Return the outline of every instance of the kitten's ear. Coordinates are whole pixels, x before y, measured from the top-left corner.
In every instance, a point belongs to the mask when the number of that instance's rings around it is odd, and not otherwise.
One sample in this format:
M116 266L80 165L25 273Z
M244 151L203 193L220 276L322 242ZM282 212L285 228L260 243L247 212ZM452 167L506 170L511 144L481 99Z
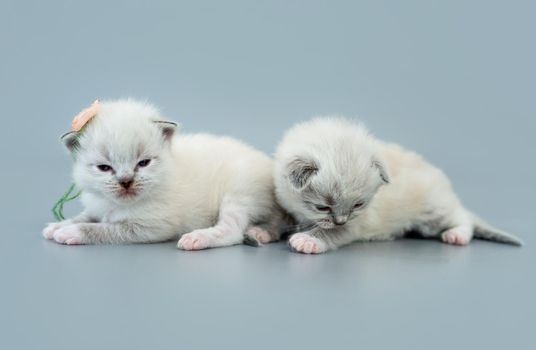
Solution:
M61 136L61 139L64 144L68 150L72 153L78 149L79 147L79 137L78 132L72 131Z
M174 122L168 121L154 121L155 125L156 124L161 128L162 134L166 140L168 140L172 138L178 128L178 124Z
M372 162L372 167L376 168L379 172L380 177L385 184L391 183L390 182L390 178L387 171L385 166L383 162L376 159L373 159Z
M301 190L307 184L311 177L313 175L317 173L319 169L317 165L313 160L298 158L296 158L289 163L288 166L289 179L293 186Z

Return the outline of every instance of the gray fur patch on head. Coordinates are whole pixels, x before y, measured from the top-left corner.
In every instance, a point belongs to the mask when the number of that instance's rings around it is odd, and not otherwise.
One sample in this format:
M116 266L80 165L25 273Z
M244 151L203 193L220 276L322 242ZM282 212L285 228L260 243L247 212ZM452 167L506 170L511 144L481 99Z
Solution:
M374 167L377 169L378 169L380 177L385 184L391 183L390 182L390 178L384 165L382 162L376 159L373 159L372 162L372 167Z
M178 124L174 122L168 121L155 121L154 123L158 125L161 129L163 135L166 140L169 140L175 133L178 126Z
M309 160L301 158L297 158L288 163L288 173L289 179L293 186L299 189L304 188L309 181L312 176L317 173L319 169L317 165L313 160Z
M80 146L79 140L79 136L78 132L72 131L61 136L61 139L64 144L70 152L73 152L77 150Z

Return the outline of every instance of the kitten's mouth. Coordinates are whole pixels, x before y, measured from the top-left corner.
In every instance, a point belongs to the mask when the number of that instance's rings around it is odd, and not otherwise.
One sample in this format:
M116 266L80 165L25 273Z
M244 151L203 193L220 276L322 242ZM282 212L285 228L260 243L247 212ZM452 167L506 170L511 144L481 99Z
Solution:
M131 198L135 197L137 195L137 191L133 189L124 189L119 191L118 190L117 196L122 199Z
M335 227L335 224L333 222L326 220L320 220L316 222L317 226L323 229L331 229Z

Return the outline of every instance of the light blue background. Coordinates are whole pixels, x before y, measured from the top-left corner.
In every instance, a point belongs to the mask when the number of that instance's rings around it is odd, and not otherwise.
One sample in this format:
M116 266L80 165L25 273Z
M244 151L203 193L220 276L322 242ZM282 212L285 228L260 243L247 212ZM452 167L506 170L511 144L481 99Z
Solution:
M534 271L535 149L536 7L532 1L90 1L4 1L0 2L0 84L2 131L0 270L0 347L8 349L181 348L383 348L444 349L473 347L491 349L528 348L534 344L533 324L536 316ZM237 247L194 253L176 251L173 243L144 246L65 247L41 240L40 230L51 217L49 207L70 183L70 160L57 138L68 129L72 116L96 98L107 99L129 96L147 99L160 106L168 117L181 123L185 132L205 131L235 136L271 153L286 128L315 114L338 113L361 118L377 136L417 150L448 173L466 205L493 223L522 237L529 245L520 249L480 241L466 248L448 247L437 242L409 240L389 243L357 244L317 258L289 253L283 243L260 249Z

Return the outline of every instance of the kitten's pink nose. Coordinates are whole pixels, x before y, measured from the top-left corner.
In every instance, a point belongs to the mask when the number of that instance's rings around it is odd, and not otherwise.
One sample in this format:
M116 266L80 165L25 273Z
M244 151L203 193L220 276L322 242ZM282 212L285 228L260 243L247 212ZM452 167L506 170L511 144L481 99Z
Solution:
M337 225L344 225L347 221L348 217L346 216L335 216L334 219L334 223Z
M119 183L123 188L128 190L131 186L132 186L133 182L132 178L127 178L129 179L121 179L120 178Z

